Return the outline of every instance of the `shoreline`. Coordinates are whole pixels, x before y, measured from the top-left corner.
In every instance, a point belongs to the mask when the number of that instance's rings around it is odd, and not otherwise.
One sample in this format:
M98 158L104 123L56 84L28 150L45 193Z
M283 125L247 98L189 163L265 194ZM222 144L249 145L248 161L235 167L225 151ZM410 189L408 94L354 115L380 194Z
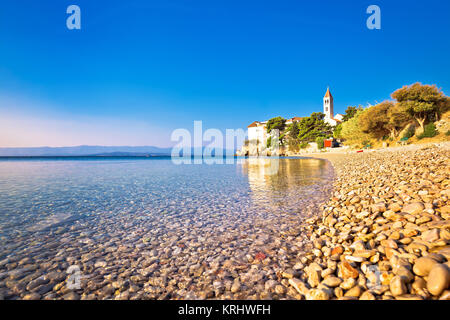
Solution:
M296 299L319 300L337 299L342 300L392 300L450 299L450 207L447 202L450 197L449 163L450 155L450 142L414 145L366 151L362 153L351 152L308 154L312 158L324 159L331 162L335 170L334 193L322 211L322 215L308 220L304 230L310 233L314 248L311 253L304 255L293 269L285 270L281 275L283 283L289 286L288 294Z

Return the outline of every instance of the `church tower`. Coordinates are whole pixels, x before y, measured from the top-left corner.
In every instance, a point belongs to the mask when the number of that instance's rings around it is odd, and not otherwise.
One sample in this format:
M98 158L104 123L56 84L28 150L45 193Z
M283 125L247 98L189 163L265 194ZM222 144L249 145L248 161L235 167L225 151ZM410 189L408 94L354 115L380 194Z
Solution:
M325 118L332 119L334 118L334 104L333 97L328 87L325 95L323 99L323 113L325 114Z

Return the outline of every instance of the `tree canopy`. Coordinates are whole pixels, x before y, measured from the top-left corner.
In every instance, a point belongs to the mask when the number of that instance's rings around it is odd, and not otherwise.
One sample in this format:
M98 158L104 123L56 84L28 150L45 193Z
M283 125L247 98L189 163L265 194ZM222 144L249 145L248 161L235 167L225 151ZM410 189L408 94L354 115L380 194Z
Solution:
M395 102L387 111L387 115L388 121L386 127L390 132L391 138L395 138L398 134L400 130L401 130L412 120L411 116L403 106Z
M337 124L334 128L333 133L333 137L338 139L342 138L342 133L341 135L342 129L342 127L343 123L353 118L359 110L363 110L363 107L361 106L356 107L352 106L348 106L346 110L344 115L343 116L342 122Z
M287 131L288 131L286 136L287 144L289 148L290 151L294 151L294 152L298 151L300 143L300 142L298 138L299 130L299 123L295 120L292 124L291 123L287 129Z
M347 140L351 143L361 142L361 141L369 139L370 135L364 132L361 127L359 123L359 119L368 109L362 109L358 110L354 117L347 121L342 123L341 136L343 139Z
M402 106L391 101L385 101L369 108L360 116L358 121L362 131L369 134L375 138L381 138L389 134L393 139L397 134L398 130L404 127L410 119L409 115Z
M346 110L342 120L344 122L349 120L355 116L358 110L362 110L363 109L362 106L355 107L353 106L348 106Z
M288 128L288 137L292 139L297 139L300 131L299 127L299 123L296 121L294 121Z
M324 120L325 116L323 113L312 113L310 117L306 117L301 120L298 125L299 132L298 137L299 141L304 142L313 142L319 137L327 137L332 135L332 130L331 126L327 124Z
M287 127L287 132L285 136L288 146L291 151L296 151L303 146L307 146L308 142L315 142L319 138L326 138L332 135L332 128L324 121L325 115L322 113L312 113L310 117L303 118L299 121L295 121Z
M448 106L448 98L434 85L423 85L420 83L416 83L409 86L405 86L392 93L392 98L397 100L400 106L412 116L419 124L423 131L425 122L433 118L439 118Z
M342 138L341 131L342 133L342 127L343 123L338 123L335 127L333 131L333 137L338 139Z
M266 127L267 128L267 132L270 133L272 130L277 129L281 132L280 133L285 129L286 123L286 119L283 118L279 116L280 117L271 118L273 119L268 120Z

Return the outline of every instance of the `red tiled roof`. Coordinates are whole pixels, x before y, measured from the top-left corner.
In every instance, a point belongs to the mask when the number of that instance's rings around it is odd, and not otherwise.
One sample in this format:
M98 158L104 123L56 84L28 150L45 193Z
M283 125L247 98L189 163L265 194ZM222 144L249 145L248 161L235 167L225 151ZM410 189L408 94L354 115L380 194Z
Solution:
M332 97L331 93L328 87L327 90L327 91L324 97Z
M248 126L248 128L255 127L259 126L258 125L258 121L256 121L254 122Z

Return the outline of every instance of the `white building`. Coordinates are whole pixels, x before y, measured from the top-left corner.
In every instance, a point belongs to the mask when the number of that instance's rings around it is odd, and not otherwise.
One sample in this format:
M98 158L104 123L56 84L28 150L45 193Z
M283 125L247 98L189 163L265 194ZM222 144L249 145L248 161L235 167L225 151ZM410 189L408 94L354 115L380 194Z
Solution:
M260 122L256 121L248 126L248 150L249 154L254 155L260 155L265 153L267 148L267 140L268 136L266 127L267 121ZM342 122L343 116L339 114L334 115L334 104L333 97L328 87L325 95L323 99L323 112L325 115L324 121L332 126L336 126L340 122ZM288 125L295 121L300 121L304 118L300 117L294 117L286 121L286 125Z
M332 126L336 126L338 123L342 122L343 116L344 115L338 114L334 115L334 99L329 89L328 87L325 95L323 99L323 112L325 115L325 122L326 122Z
M259 155L265 150L266 146L267 136L267 132L266 127L267 121L261 122L256 121L251 124L248 127L249 154Z

